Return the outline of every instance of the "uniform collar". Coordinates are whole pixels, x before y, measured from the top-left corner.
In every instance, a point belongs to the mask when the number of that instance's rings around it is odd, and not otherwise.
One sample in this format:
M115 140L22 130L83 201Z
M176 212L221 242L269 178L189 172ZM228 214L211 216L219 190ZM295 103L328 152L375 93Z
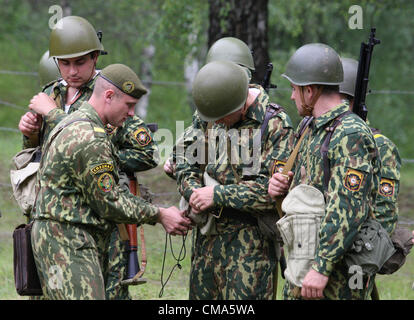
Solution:
M330 110L314 120L314 126L319 129L327 124L332 120L336 118L340 115L348 111L349 111L349 105L348 101L344 100L342 103L336 106Z
M95 74L94 75L88 82L83 85L82 85L80 89L83 90L85 89L93 91L93 88L97 77L100 72L100 70L95 70ZM62 90L63 88L66 89L67 89L67 82L63 79L61 79L58 84L58 88Z
M103 128L104 126L102 121L94 107L91 105L86 101L84 101L79 108L79 111L83 112L91 121Z
M252 104L248 109L246 114L245 117L259 122L262 123L264 120L266 111L266 107L268 103L269 99L269 97L263 87L257 84L251 84L250 83L249 88L254 88L259 90L260 92Z

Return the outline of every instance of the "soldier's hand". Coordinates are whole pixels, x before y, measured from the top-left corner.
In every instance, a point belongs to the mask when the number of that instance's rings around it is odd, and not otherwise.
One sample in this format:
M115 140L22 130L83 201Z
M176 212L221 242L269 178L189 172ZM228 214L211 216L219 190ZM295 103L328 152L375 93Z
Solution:
M306 275L303 281L302 285L301 294L304 299L320 299L324 297L323 292L328 282L329 278L313 269L311 269Z
M26 112L21 118L18 127L22 134L29 138L37 136L40 130L42 123L42 116L31 112Z
M170 161L170 159L167 159L165 163L163 168L166 173L168 174L172 174L173 172L173 167Z
M55 101L45 93L41 92L33 97L30 102L29 107L30 109L35 111L39 114L43 115L47 115L51 110L56 108L57 107Z
M163 226L167 233L174 235L183 235L187 234L187 231L191 229L191 220L185 216L185 210L180 210L173 206L168 208L160 208L159 219L160 222Z
M275 173L269 180L268 193L272 199L274 199L279 196L285 195L288 191L292 180L293 175L294 175L292 171L289 171L287 176L282 174L279 172Z
M214 186L206 186L208 187L197 188L199 189L194 189L192 195L191 195L189 200L189 204L192 208L193 212L197 214L198 213L206 210L213 206L214 204L213 197L214 199Z

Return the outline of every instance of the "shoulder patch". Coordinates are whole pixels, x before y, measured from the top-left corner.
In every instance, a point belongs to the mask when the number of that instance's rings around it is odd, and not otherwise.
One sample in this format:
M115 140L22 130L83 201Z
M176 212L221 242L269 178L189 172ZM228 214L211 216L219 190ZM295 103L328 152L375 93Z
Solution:
M151 136L150 135L147 130L143 127L141 127L134 132L133 135L140 146L145 146L149 144L152 140Z
M273 173L274 174L278 172L281 173L283 169L283 168L285 165L287 163L279 160L275 160L272 167L271 174L273 177Z
M112 175L112 174L106 172L102 174L101 174L97 181L98 185L98 188L104 192L109 192L112 190L114 183L114 179Z
M348 170L345 176L344 183L345 188L353 192L358 191L359 191L360 188L362 184L364 178L364 174L362 172L352 169L348 169Z
M96 175L100 173L106 172L110 172L114 170L114 168L113 164L108 163L104 163L97 165L89 170L94 175Z
M378 192L383 196L390 197L394 195L395 183L395 181L384 178L381 178Z

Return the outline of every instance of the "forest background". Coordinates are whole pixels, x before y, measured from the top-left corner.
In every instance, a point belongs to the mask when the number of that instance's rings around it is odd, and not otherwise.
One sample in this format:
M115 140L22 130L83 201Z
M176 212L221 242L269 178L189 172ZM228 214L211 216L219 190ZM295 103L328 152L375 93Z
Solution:
M376 36L382 42L374 48L369 85L371 92L367 97L368 115L371 126L378 128L398 146L403 163L401 192L399 201L401 222L412 227L414 187L414 120L413 116L414 98L414 19L414 2L401 0L364 1L236 0L162 0L142 1L124 0L120 1L74 0L51 1L45 0L0 0L0 124L0 248L0 299L19 299L13 288L11 233L16 225L25 221L12 197L9 176L12 156L21 149L22 141L17 125L32 96L41 90L37 73L40 57L48 49L50 26L57 14L82 16L104 34L102 42L108 54L99 58L98 69L112 63L124 63L136 71L150 91L136 109L146 122L155 122L160 127L176 132L176 121L184 121L185 126L190 124L194 106L191 97L191 84L197 71L204 65L207 50L214 41L224 36L235 36L245 41L253 51L257 72L252 76L260 83L268 63L272 62L274 66L271 82L278 87L270 91L271 100L285 107L295 125L300 121L295 106L290 99L290 84L280 76L289 58L297 48L307 43L320 42L330 45L342 56L358 59L361 41L367 41L371 26L376 28ZM151 258L147 272L148 284L131 289L135 299L157 299L160 288L160 276L165 237L161 228L145 226L149 231L147 249ZM384 299L413 299L414 293L411 287L414 280L413 261L411 255L405 267L395 275L379 277L379 287ZM163 175L161 166L142 174L142 179L156 194L155 202L164 205L176 204L178 200L174 181ZM163 297L167 299L187 299L190 239L187 239L187 254L183 269L174 273ZM174 263L168 253L166 274ZM179 251L181 239L173 240Z

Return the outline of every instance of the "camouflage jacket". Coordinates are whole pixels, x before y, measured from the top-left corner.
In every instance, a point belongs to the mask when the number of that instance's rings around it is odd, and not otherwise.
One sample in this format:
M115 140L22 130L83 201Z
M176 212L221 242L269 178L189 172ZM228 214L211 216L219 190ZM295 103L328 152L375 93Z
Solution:
M284 163L289 156L294 138L291 121L287 114L282 111L269 120L263 139L260 135L260 129L265 116L266 108L268 104L268 96L261 86L255 85L250 85L251 88L259 89L260 93L247 112L244 119L227 130L223 125L214 124L212 130L221 133L218 137L219 142L216 148L215 159L206 165L205 170L212 178L218 181L220 185L214 187L214 207L225 207L253 213L260 213L275 209L275 204L267 194L268 180L274 164L279 161ZM188 200L192 193L193 189L203 187L202 178L202 171L198 163L191 164L187 156L193 145L187 147L184 160L177 153L177 181L180 193ZM192 131L187 132L185 140L202 141L200 146L204 146L204 141ZM252 162L244 161L241 159L248 159L249 155ZM227 149L231 145L231 158ZM213 150L209 144L209 153ZM259 144L260 148L255 147Z
M128 117L122 126L118 128L107 125L105 128L112 142L117 150L119 161L121 171L128 173L143 171L156 167L159 161L158 147L153 138L153 134L141 118L135 115L132 117Z
M192 116L192 124L186 128L182 134L177 138L176 143L173 147L173 150L168 160L172 166L173 172L169 174L166 174L175 180L177 179L176 174L176 154L178 148L178 152L185 152L186 147L192 144L194 141L193 133L194 129L198 129L204 131L206 130L207 126L207 122L200 119L197 109Z
M346 251L352 244L354 238L363 223L372 212L378 185L377 176L380 166L374 138L368 126L356 115L352 113L344 116L331 137L328 150L328 155L330 170L330 178L326 190L324 190L324 166L321 153L321 147L327 134L327 130L335 118L349 110L349 104L345 102L335 107L318 118L314 119L310 126L310 130L303 139L293 168L294 176L290 188L292 189L302 183L301 166L306 170L306 183L320 190L325 196L326 209L319 231L319 242L313 267L318 272L329 276L336 263L340 261Z
M375 214L376 218L387 231L391 234L394 230L396 226L398 218L398 210L397 201L399 190L400 171L401 165L401 159L397 148L393 142L384 135L377 133L374 136L378 151L381 163L380 178L378 192L375 204Z
M36 204L35 219L49 219L64 222L81 224L109 231L114 227L113 223L156 223L159 209L151 204L140 198L134 196L127 191L123 191L118 184L118 170L114 146L108 138L101 120L93 107L85 101L78 110L67 116L59 126L74 119L90 119L91 122L83 121L74 122L60 132L51 143L42 158L41 168L38 173L38 180L40 184L40 190ZM58 128L55 128L50 135L50 139Z
M81 87L78 94L76 99L70 106L66 114L64 107L66 103L67 89L67 83L61 78L56 80L49 83L44 87L42 91L50 96L55 100L57 107L42 118L44 121L42 129L43 135L41 138L41 141L46 141L50 133L59 122L67 115L77 110L84 101L88 101L92 94L96 79L96 75L92 79ZM31 145L29 140L23 135L23 148L36 147Z
M116 148L121 170L129 173L147 170L156 167L158 163L158 148L150 131L143 121L137 115L131 118L128 118L120 128L114 128L109 125L104 126ZM43 137L43 141L47 141L48 137L57 124L68 115L79 109L80 105L85 101L88 101L92 94L98 72L96 76L78 90L80 93L78 97L70 106L66 114L64 108L67 92L67 86L66 82L60 79L45 86L43 91L53 97L58 107L48 113L44 118ZM30 147L28 139L24 137L24 148Z

